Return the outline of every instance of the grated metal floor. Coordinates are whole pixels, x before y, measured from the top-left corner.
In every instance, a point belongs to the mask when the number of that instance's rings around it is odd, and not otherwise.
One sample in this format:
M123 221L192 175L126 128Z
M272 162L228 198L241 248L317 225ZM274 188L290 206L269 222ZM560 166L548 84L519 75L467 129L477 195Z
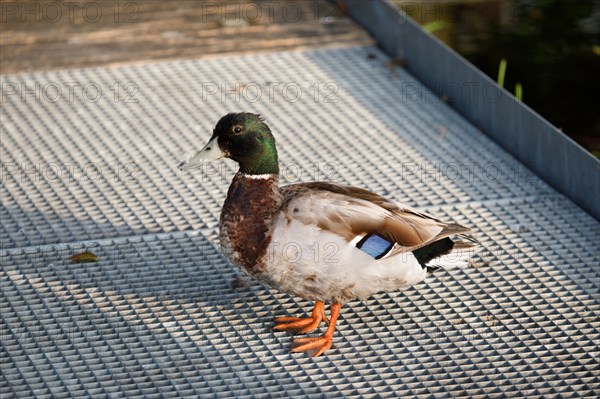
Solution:
M1 149L1 355L0 396L177 397L181 395L256 397L346 397L465 396L596 397L600 391L600 224L538 179L400 68L393 68L375 47L358 47L193 60L112 68L98 68L2 76ZM242 279L216 248L217 217L234 169L231 162L195 174L179 173L175 168L186 152L203 145L221 114L247 109L265 115L278 140L283 181L335 180L361 186L469 226L486 246L466 269L437 273L421 285L345 306L332 352L320 359L288 353L291 336L270 331L272 317L307 312L311 304ZM86 249L99 255L99 263L73 265L68 257Z

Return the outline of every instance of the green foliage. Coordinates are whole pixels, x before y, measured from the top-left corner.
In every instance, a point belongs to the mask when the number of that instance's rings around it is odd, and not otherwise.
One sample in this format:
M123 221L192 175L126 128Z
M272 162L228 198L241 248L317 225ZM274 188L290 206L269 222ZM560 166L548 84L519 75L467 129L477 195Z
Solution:
M523 91L522 84L519 82L517 82L515 86L515 96L519 102L523 100Z
M437 20L435 21L429 22L422 26L424 30L430 33L433 33L440 30L448 28L451 26L449 22L441 20Z
M497 83L501 88L504 87L505 78L506 74L507 66L507 62L505 58L501 59L498 71ZM522 91L523 93L522 84L518 81L515 85L515 96L518 101L522 101Z
M498 83L510 87L514 86L516 98L522 98L522 87L527 86L527 104L568 134L600 137L600 113L598 107L600 92L600 52L600 28L598 24L598 10L594 8L595 0L562 1L558 0L515 0L516 7L510 10L512 21L492 27L491 34L477 40L476 50L470 53L463 53L468 59L490 76L498 75ZM510 60L510 71L500 76L497 62L502 59Z
M502 58L500 62L498 72L497 82L500 88L504 87L505 76L506 74L507 63L506 59Z

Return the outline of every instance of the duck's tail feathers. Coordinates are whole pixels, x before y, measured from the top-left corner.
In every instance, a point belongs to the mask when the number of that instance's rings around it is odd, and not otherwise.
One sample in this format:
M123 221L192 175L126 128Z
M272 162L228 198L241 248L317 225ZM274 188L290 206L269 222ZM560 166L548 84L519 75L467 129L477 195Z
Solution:
M459 234L452 239L448 238L438 241L441 243L437 246L445 245L449 249L430 259L422 259L425 260L422 264L429 273L441 268L448 269L453 268L464 267L468 265L470 259L481 247L479 242L471 236L463 234Z

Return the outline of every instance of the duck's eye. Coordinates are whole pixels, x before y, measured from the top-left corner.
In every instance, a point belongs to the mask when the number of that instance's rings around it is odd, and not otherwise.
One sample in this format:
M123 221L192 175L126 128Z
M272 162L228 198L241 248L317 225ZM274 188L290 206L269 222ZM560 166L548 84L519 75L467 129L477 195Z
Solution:
M234 132L235 133L240 133L242 132L242 128L240 126L236 126L236 128L235 126L233 130Z

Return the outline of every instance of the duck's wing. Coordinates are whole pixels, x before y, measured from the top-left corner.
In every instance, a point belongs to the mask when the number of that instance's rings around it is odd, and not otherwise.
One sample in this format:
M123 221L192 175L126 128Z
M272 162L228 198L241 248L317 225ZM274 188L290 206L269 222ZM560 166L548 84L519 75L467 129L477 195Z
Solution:
M393 251L412 251L453 235L462 235L470 231L467 227L452 223L446 223L430 215L407 206L391 202L383 197L361 188L322 182L294 184L282 187L283 201L281 211L288 220L296 220L309 225L314 225L343 237L350 243L355 245L363 238L376 234L395 246Z

